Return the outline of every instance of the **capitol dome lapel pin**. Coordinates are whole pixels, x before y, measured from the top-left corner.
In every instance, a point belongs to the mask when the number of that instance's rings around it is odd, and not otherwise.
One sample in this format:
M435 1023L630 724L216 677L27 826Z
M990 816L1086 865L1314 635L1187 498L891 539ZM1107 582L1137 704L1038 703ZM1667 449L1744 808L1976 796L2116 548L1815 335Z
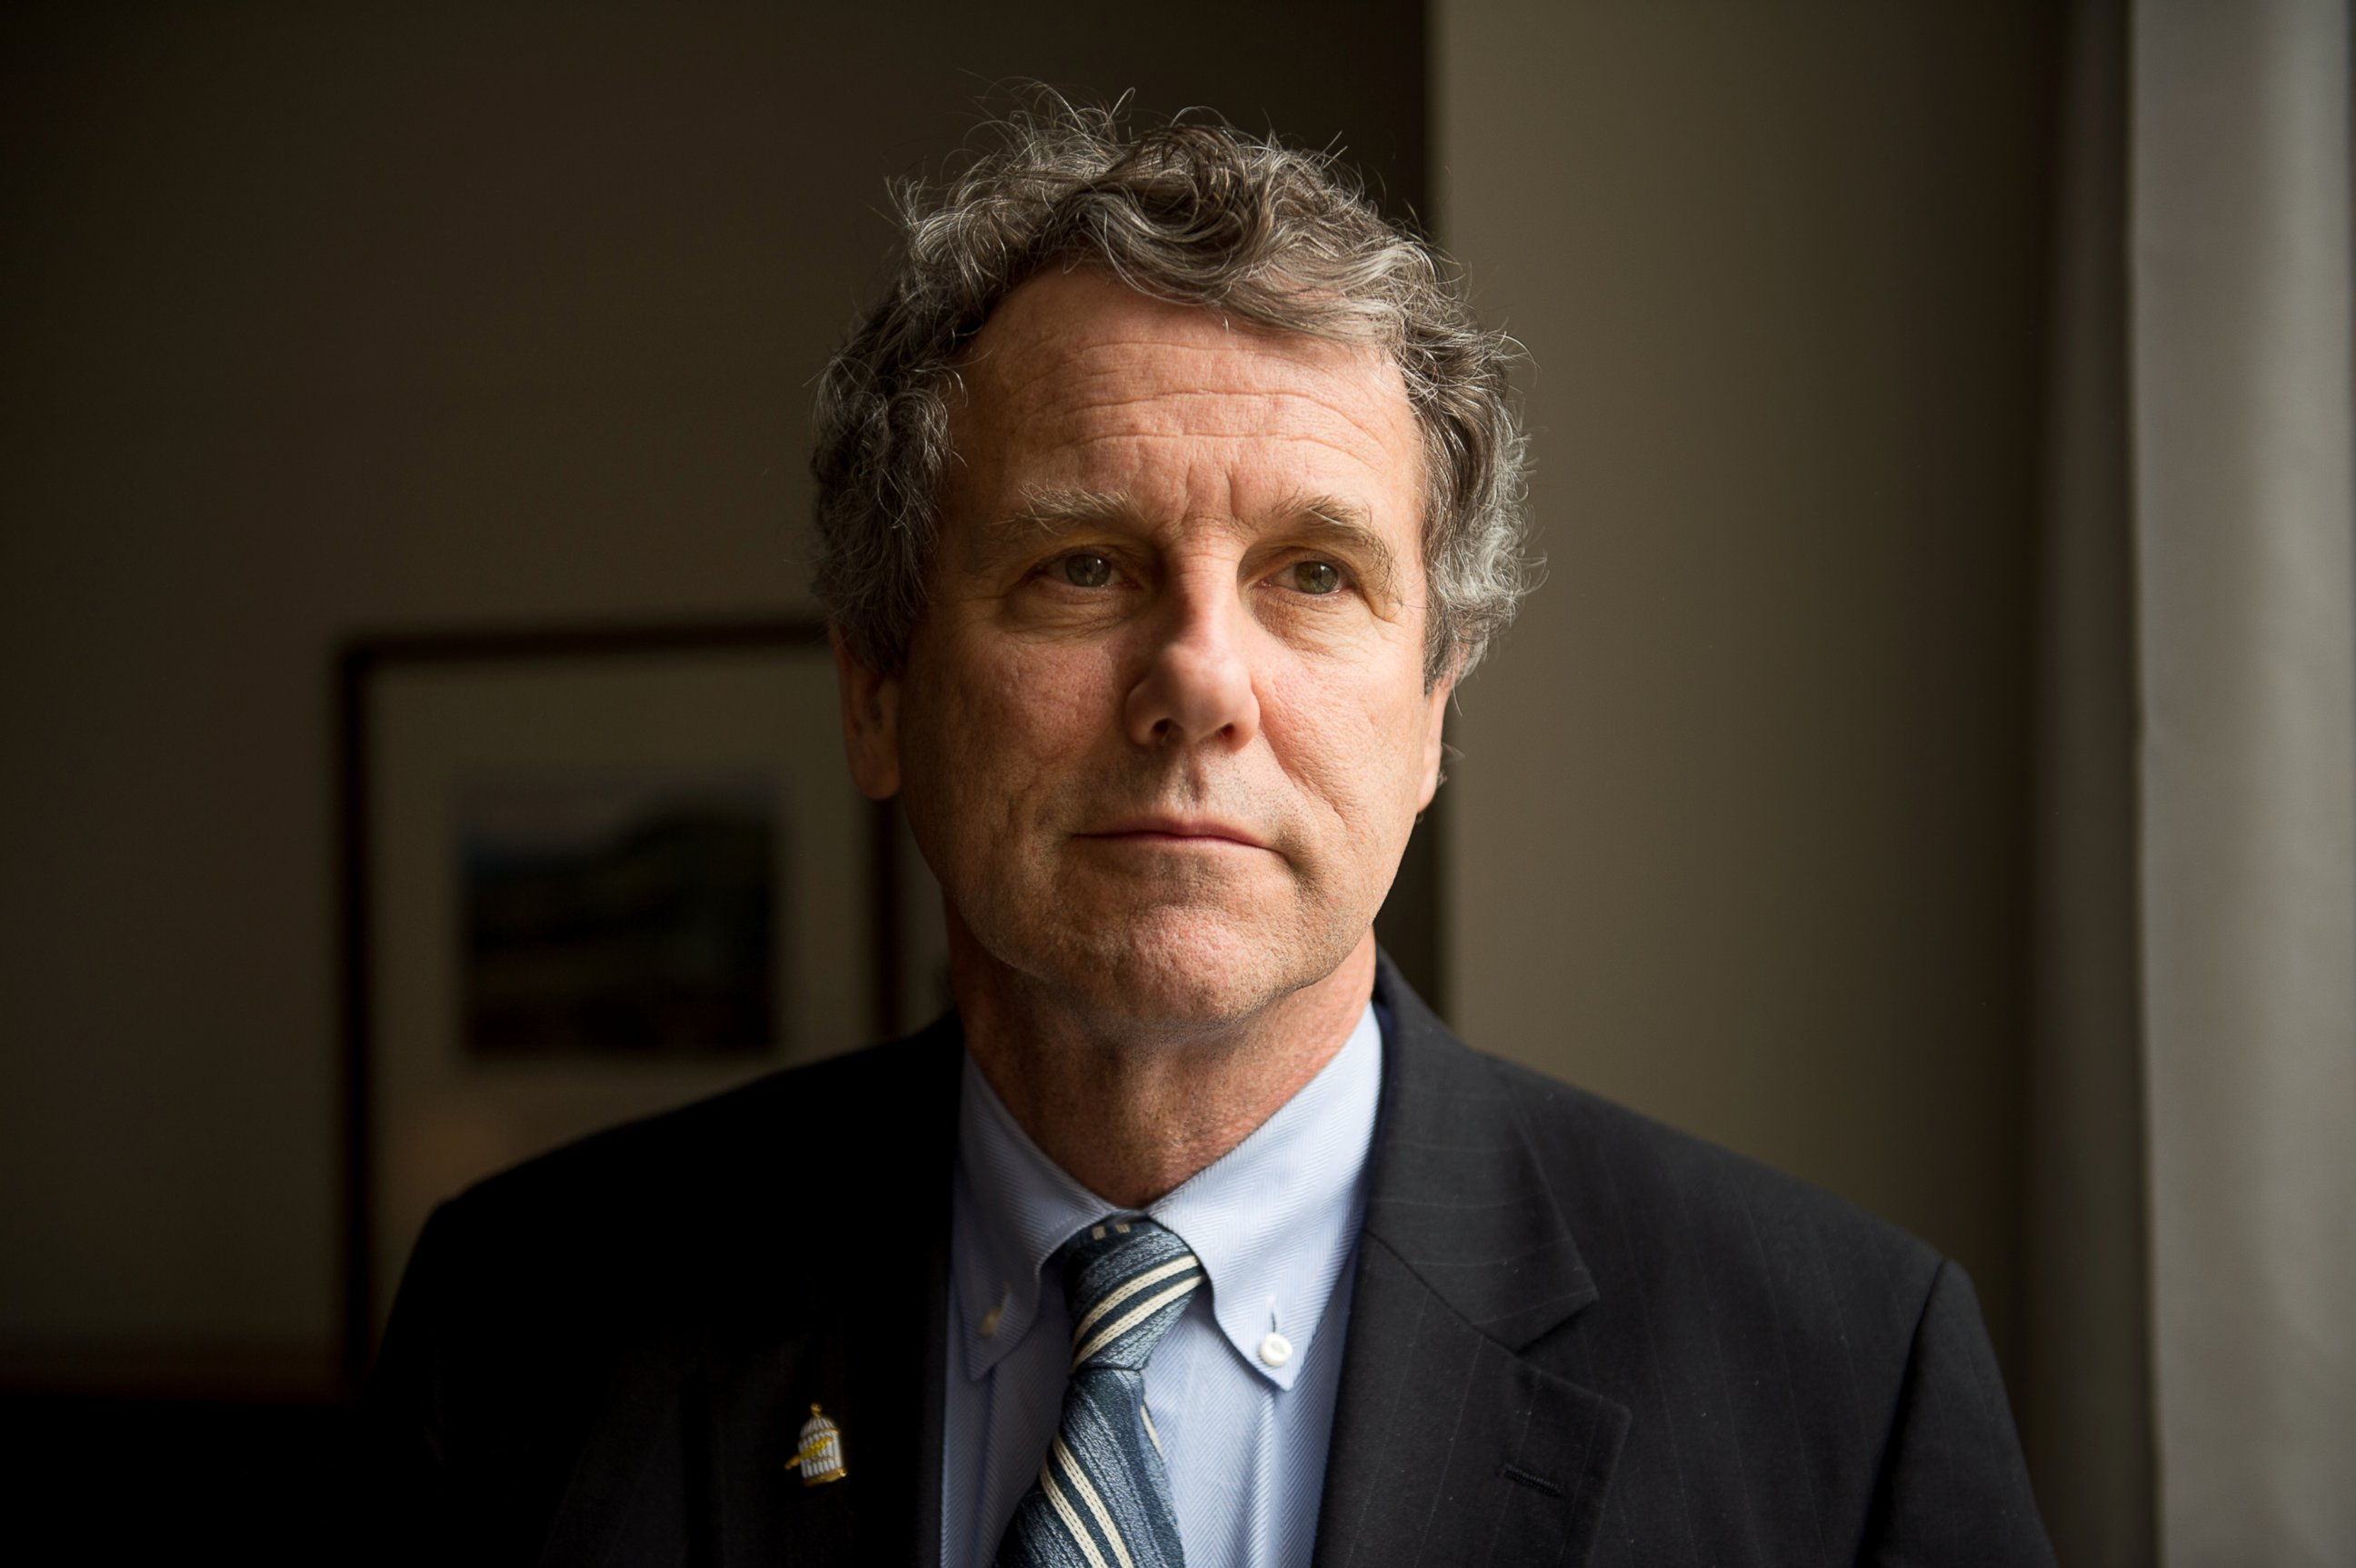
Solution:
M785 1464L787 1470L799 1470L804 1487L813 1487L841 1480L847 1476L841 1427L822 1413L820 1406L814 1402L810 1406L810 1418L801 1426L796 1456Z

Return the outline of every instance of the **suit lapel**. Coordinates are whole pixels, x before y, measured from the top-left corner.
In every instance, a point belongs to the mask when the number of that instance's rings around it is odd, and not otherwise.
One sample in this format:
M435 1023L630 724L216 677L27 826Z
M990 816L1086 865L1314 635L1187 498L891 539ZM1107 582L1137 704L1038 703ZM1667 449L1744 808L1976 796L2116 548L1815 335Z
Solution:
M1384 959L1376 995L1387 1017L1383 1100L1323 1500L1315 1568L1380 1568L1540 1560L1574 1565L1588 1560L1629 1416L1625 1408L1525 1359L1520 1353L1595 1299L1596 1290L1493 1069L1452 1037Z

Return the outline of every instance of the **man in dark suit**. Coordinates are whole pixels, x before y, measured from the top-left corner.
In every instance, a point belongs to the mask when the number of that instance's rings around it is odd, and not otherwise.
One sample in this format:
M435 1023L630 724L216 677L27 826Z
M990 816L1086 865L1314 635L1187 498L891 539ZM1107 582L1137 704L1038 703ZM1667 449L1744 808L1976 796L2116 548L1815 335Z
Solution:
M1428 247L1387 226L1327 162L1203 125L1146 132L1050 104L940 188L911 195L908 252L890 291L830 369L820 399L819 588L835 628L848 753L862 789L900 799L946 898L957 1009L922 1034L598 1137L486 1183L436 1213L410 1267L370 1392L376 1538L393 1560L574 1563L932 1562L1126 1568L1506 1563L2041 1563L2049 1559L1969 1283L1927 1248L1826 1196L1458 1044L1376 950L1371 922L1439 775L1443 707L1520 593L1519 439L1506 405L1504 357Z

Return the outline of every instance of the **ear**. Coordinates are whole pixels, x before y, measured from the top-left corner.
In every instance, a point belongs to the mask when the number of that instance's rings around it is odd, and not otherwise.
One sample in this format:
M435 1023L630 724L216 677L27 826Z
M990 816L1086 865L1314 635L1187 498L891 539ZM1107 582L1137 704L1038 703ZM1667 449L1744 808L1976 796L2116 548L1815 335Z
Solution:
M1425 697L1423 747L1419 813L1430 808L1438 789L1444 753L1444 725L1449 700L1451 696L1456 677L1452 671L1434 683Z
M897 710L901 693L900 679L873 671L850 648L839 628L830 628L830 641L837 670L846 753L855 784L867 798L881 800L897 794L901 781L897 734Z

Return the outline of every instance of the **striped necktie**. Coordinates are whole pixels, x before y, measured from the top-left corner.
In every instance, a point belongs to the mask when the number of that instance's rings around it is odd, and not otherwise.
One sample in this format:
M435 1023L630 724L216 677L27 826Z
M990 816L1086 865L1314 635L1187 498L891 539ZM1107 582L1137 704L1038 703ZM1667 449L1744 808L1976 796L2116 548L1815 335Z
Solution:
M1059 1424L1037 1478L1019 1502L997 1553L996 1568L1183 1568L1183 1559L1167 1475L1143 1402L1143 1370L1152 1352L1206 1276L1184 1241L1151 1220L1139 1219L1097 1224L1063 1249L1064 1286L1074 1322L1073 1359Z

